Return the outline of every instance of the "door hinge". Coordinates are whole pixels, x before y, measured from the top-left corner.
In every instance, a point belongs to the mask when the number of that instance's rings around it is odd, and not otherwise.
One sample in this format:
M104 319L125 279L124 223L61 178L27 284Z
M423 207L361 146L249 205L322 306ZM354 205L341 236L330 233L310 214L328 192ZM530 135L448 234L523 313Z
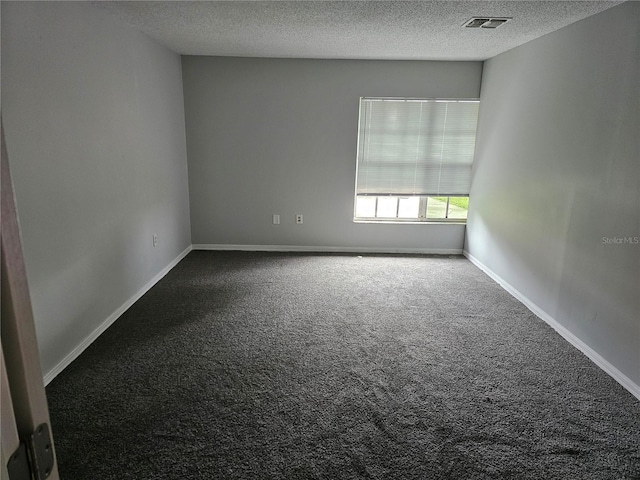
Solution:
M30 435L27 442L21 442L19 447L9 459L7 463L7 469L10 480L43 480L49 477L53 469L54 463L54 455L49 428L47 424L43 423L37 427L35 431Z
M7 463L7 469L9 480L32 480L31 472L29 464L29 460L25 444L21 442L19 446L16 450L10 457Z

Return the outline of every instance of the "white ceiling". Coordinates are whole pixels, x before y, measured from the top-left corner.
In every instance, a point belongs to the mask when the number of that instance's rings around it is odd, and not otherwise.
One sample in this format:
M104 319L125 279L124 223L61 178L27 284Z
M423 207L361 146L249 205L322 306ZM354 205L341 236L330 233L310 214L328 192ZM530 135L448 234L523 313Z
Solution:
M484 60L572 23L605 10L622 2L613 0L531 1L520 0L502 1L477 0L473 1L239 1L115 1L91 2L99 8L105 10L180 54L197 55L299 58L461 60ZM511 21L494 30L462 28L462 24L474 16L512 17Z

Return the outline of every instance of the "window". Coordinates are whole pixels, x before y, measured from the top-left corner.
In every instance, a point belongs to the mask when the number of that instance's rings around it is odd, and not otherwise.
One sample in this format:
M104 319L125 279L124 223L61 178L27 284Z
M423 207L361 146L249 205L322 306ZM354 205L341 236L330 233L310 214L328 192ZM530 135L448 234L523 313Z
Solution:
M355 219L363 221L396 221L400 222L413 221L427 221L460 223L466 221L469 201L468 196L409 196L411 197L356 195Z
M360 104L354 221L421 221L462 222L466 221L479 104L479 100L452 100L377 98L361 98Z

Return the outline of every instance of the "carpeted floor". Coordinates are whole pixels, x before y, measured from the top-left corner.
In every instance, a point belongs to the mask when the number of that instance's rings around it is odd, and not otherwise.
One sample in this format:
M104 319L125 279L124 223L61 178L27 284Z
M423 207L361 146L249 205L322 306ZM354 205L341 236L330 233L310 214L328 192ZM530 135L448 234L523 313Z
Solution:
M47 387L61 477L65 480L188 479L640 479L640 402L463 257L320 255L274 253L192 252Z

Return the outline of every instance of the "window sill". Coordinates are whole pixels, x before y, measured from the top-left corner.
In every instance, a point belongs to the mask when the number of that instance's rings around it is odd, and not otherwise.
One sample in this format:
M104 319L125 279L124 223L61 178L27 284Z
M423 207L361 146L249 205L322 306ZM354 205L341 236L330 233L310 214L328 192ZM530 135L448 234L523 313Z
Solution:
M422 221L414 220L386 220L364 219L354 219L353 222L357 224L381 224L404 225L466 225L466 220L426 220Z

